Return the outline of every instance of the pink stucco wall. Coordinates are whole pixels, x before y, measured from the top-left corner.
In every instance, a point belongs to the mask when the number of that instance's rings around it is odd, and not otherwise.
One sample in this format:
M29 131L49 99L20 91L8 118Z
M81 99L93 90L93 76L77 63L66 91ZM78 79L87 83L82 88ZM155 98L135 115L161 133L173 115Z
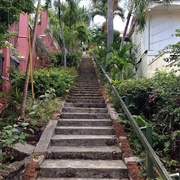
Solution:
M28 21L29 23L28 19L28 17L29 19L28 14L21 13L20 15L19 22L19 28L17 44L17 50L19 51L21 58L19 58L19 70L20 72L24 72L26 69L26 67L28 59L29 54L28 39Z
M10 27L9 31L11 32L15 31L18 32L18 35L10 40L10 43L13 44L19 53L19 57L21 57L22 58L18 58L19 64L19 71L20 73L25 72L27 64L29 54L28 39L28 35L29 19L28 14L22 13L19 18L19 22ZM41 18L41 22L38 26L37 34L37 38L42 38L42 40L44 44L48 49L48 51L54 52L55 51L60 50L60 47L56 48L53 41L52 37L45 31L48 27L48 13L44 10L43 9ZM10 48L2 48L3 58L4 56L3 69L3 77L5 77L4 83L2 87L3 91L8 91L10 87L8 70L10 66L10 52L11 52ZM36 52L34 50L33 55L33 68L38 67L42 67L44 62L48 60L47 58L42 60L43 61L37 60Z
M47 33L45 33L45 32L48 26L48 21L49 19L47 11L43 10L42 13L41 19L40 32L42 35Z
M43 38L43 40L45 44L48 48L51 51L55 51L59 50L60 48L59 46L58 49L55 46L52 38L46 31L48 27L48 25L49 19L48 14L46 10L43 10L42 13L41 19L41 23L38 27L38 31L37 38L39 37Z
M43 10L42 13L40 23L38 26L37 34L37 38L41 38L42 41L45 46L47 47L48 51L53 52L60 50L60 46L59 45L57 49L55 45L54 46L54 41L50 34L45 31L48 29L48 25L49 19L48 14L46 10ZM45 63L45 64L49 62L48 57L46 57L46 59L41 60L37 60L36 52L35 54L34 52L33 60L33 64L37 65L38 67L42 67L44 63Z

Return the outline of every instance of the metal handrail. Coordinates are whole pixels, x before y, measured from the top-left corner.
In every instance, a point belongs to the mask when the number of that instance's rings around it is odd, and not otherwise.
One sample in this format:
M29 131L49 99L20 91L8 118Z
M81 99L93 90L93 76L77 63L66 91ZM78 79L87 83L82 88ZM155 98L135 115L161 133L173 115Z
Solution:
M101 64L99 64L96 60L96 62L99 66L107 79L109 82L116 95L120 102L121 106L124 111L126 115L130 121L137 135L137 136L146 149L146 150L148 154L158 171L160 175L163 179L164 180L172 180L172 179L167 171L158 157L148 141L143 133L140 129L138 125L132 115L129 111L127 107L123 101L121 97L113 84L111 79L108 75L104 69Z

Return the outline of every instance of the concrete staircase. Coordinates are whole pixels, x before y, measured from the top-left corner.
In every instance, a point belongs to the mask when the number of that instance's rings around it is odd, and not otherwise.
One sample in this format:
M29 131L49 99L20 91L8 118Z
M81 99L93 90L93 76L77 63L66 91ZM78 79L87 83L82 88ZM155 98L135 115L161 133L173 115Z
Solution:
M76 83L76 87L70 91L59 119L50 139L50 145L46 151L46 158L40 167L40 175L39 180L51 180L55 179L64 180L116 180L122 179L127 180L128 176L127 168L121 158L121 151L117 142L117 138L114 133L111 120L106 107L105 101L101 92L93 61L89 58L83 58L80 65L79 72L79 76Z

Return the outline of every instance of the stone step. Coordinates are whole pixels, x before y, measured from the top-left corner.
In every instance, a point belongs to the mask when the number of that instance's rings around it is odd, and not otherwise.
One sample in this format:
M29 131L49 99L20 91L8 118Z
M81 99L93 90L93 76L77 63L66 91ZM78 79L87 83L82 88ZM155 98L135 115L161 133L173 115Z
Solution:
M80 82L77 83L76 81L75 86L76 88L77 86L80 87L96 87L94 88L98 87L98 89L101 85L99 83L95 82L94 83L90 81L92 80L89 81L88 79L87 83L85 79L85 82L80 83Z
M91 108L105 108L106 106L106 104L104 103L84 103L74 102L76 103L69 102L65 102L64 107L76 107Z
M61 113L60 116L60 118L67 119L106 119L110 118L110 115L107 113Z
M54 146L109 146L116 145L117 143L117 139L115 135L53 135L55 136L51 138L51 145Z
M99 87L100 86L99 82L95 81L91 80L93 81L89 80L91 81L83 81L80 80L76 81L75 85L77 86L81 86L85 87L88 86L97 87L98 86Z
M92 88L85 88L87 89L83 88L75 88L77 89L73 89L73 90L69 92L78 93L82 93L80 92L85 93L85 92L88 93L101 93L103 92L99 89L101 88L96 88L90 89Z
M80 90L85 91L85 90L88 91L88 90L91 91L96 91L100 90L100 87L98 86L93 87L91 86L86 86L88 87L84 86L77 86L72 90L77 90L82 91Z
M93 76L95 77L90 77L89 80L91 80L87 82L98 83L99 83L98 78L97 80L97 76ZM80 77L75 81L78 82L83 83L81 82L86 83L87 78L85 79L84 77Z
M107 108L84 108L80 107L82 108L74 107L64 107L62 110L62 112L78 113L107 113L107 111L108 113Z
M86 76L86 73L84 74L79 75L79 76L76 80L76 82L81 83L86 83L84 84L89 83L99 83L98 78L97 80L97 75L95 74L94 73L92 77L90 73L89 72ZM88 77L89 76L91 77Z
M112 121L109 119L60 119L58 122L58 126L94 126L92 127L101 126L110 126L112 125Z
M97 82L85 82L79 81L78 83L77 81L75 85L79 87L98 87L101 85Z
M83 95L79 96L74 95L70 95L69 94L68 99L93 99L91 100L95 99L99 100L103 100L105 98L101 95L102 96L97 96L91 95L87 96Z
M119 180L119 178L114 179L113 177L113 179L111 178L112 179L102 178L97 178L99 179L95 178L64 178L60 177L62 178L39 178L36 180ZM121 178L121 180L130 180L127 178Z
M78 135L110 135L114 134L113 128L111 126L107 126L103 127L102 126L96 127L91 127L85 126L87 127L77 126L59 126L61 127L56 127L55 132L55 134L66 134L73 135L71 134Z
M74 92L76 93L70 92L69 95L78 96L102 96L102 92L98 93L90 92L91 93L83 92Z
M102 92L90 91L78 91L74 92L70 92L68 95L82 96L98 96L96 97L100 96L103 96Z
M103 94L102 93L96 94L98 93L85 93L87 94L83 93L85 94L77 93L69 93L68 96L73 97L78 97L76 98L81 97L91 97L88 99L93 98L99 98L99 97L103 98Z
M76 82L76 86L70 90L58 121L51 132L48 143L46 147L45 158L44 162L40 166L40 175L39 180L115 180L128 180L128 175L127 168L121 159L122 159L122 155L117 138L114 133L114 130L112 126L112 122L109 115L98 78L95 70L93 61L85 59L81 61L78 73L79 76Z
M84 89L80 89L80 91L77 87L76 89L72 89L68 92L73 93L83 93L81 94L86 93L99 93L97 94L101 93L102 95L102 92L100 88L96 89L88 89L90 90Z
M128 176L127 168L124 163L120 160L69 160L71 159L65 160L61 160L49 159L51 160L46 160L42 163L40 167L41 169L40 173L42 178L43 177L48 177L52 178L53 177L57 178L62 177L71 177L76 178L74 177L81 178L127 178Z
M99 90L100 88L100 86L98 85L93 86L95 85L86 85L88 86L82 85L76 85L75 88L76 89L89 90L87 89L94 90Z
M80 103L105 103L105 100L103 99L80 99L76 98L78 99L67 98L66 100L67 102Z
M83 93L81 94L86 93L95 93L93 94L97 93L95 94L99 93L97 94L101 93L102 95L102 91L99 89L77 89L79 88L71 90L68 92L73 93Z
M87 159L98 160L96 159L106 160L121 159L122 157L122 153L118 146L100 146L86 147L82 146L77 147L71 146L50 146L47 151L47 156L45 156L49 159Z

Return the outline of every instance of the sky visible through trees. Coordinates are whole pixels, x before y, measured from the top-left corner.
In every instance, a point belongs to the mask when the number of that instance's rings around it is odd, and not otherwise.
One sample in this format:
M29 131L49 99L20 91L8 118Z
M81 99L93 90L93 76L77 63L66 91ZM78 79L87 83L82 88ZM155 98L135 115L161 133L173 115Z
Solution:
M123 23L120 17L118 16L117 15L114 19L114 29L119 31L123 31L125 26L125 20ZM91 22L91 27L97 26L101 26L104 21L105 21L104 17L102 17L98 15L94 18L94 20L92 24ZM86 8L90 7L90 5L92 1L93 0L81 0L80 5L83 6L88 7ZM45 0L43 0L42 2L44 5L45 1ZM65 1L66 0L61 0L61 2ZM123 1L121 1L122 3L123 6ZM52 4L53 2L53 0L52 0Z

